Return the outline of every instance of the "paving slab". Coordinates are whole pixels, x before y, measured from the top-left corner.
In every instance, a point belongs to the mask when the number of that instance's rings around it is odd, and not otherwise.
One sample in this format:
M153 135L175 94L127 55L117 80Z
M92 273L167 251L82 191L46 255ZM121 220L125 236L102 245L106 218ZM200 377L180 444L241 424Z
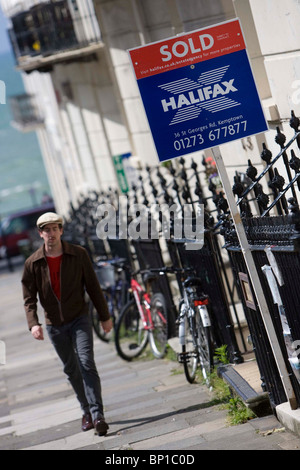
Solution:
M0 450L103 450L101 456L126 451L125 456L131 450L137 453L141 451L161 452L209 450L242 450L295 450L300 448L300 438L283 428L281 423L274 416L256 419L239 426L227 427L226 411L213 404L211 392L202 383L188 384L180 365L166 360L142 360L127 362L118 357L114 345L103 343L95 336L95 357L101 378L106 418L110 427L106 437L96 436L93 431L81 433L81 410L62 371L62 367L48 339L42 342L35 341L27 330L21 292L21 269L15 269L13 273L0 271L0 294L3 308L0 318L0 339L5 341L7 352L5 365L0 365Z

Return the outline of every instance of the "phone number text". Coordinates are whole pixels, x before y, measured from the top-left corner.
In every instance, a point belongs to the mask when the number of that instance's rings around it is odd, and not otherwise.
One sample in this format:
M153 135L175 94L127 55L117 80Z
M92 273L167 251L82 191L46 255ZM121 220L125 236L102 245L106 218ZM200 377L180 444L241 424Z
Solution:
M217 141L221 139L225 139L229 136L233 136L237 134L246 132L247 125L247 121L243 121L209 130L207 137L215 145ZM205 139L202 133L197 133L197 134L176 139L173 144L176 151L179 151L183 149L187 149L203 145L205 143Z

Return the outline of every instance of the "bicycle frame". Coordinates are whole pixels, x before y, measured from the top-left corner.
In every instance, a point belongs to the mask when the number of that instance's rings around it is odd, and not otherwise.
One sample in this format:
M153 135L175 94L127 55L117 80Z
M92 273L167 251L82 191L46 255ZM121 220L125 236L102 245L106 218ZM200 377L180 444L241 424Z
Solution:
M179 324L179 341L181 345L186 345L185 339L186 335L185 328L186 326L184 321L185 317L188 319L193 317L195 313L194 307L198 308L201 318L204 327L208 327L211 326L211 322L209 314L207 308L209 302L207 298L203 299L204 300L198 299L193 300L194 309L191 305L191 303L186 289L184 289L183 298L186 309L182 316L180 313Z
M150 331L154 329L154 326L151 314L150 304L151 302L150 296L135 279L131 279L131 289L134 296L139 313L142 320L144 329ZM166 324L166 321L159 311L158 313L162 321ZM142 298L146 312L146 316L142 305L141 298Z

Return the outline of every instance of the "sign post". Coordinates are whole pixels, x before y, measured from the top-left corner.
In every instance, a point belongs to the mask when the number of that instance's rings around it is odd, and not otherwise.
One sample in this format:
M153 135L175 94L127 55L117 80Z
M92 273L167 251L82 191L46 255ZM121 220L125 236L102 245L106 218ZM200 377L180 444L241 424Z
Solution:
M244 258L285 391L292 410L297 406L293 389L280 347L244 228L231 188L219 147L223 144L268 130L248 57L240 23L238 19L226 22L129 50L130 57L159 159L163 161L208 148L212 150L229 206Z
M113 157L113 161L115 168L117 179L122 193L127 193L129 190L128 184L123 163L123 155L121 154L119 155L114 155Z

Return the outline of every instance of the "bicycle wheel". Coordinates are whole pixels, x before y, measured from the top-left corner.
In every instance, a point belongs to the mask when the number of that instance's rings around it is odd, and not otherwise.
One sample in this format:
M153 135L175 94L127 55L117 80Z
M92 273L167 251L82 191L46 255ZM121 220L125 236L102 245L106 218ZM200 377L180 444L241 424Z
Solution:
M149 340L151 348L153 355L157 358L163 358L166 352L166 347L168 339L168 322L167 307L165 297L160 293L155 293L151 299L151 304L150 306L153 325L153 330L149 330Z
M93 327L96 334L99 339L105 342L108 342L112 340L114 335L114 328L109 333L105 333L103 329L100 321L99 316L92 302L90 300L89 305L89 311L91 318ZM114 295L110 292L106 290L107 291L103 291L107 304L110 316L111 316L114 327L119 316L119 307L118 303L119 301L118 299L120 295L117 291Z
M136 303L134 298L124 307L121 313L115 329L115 343L118 354L125 360L129 361L140 355L147 345L148 339L148 330L144 329Z
M199 358L195 338L195 329L194 322L192 318L188 318L187 313L189 307L182 301L179 307L180 315L182 323L180 323L179 328L179 332L180 342L185 344L182 344L182 360L185 374L186 378L189 383L193 383L195 379L199 362Z
M101 341L108 342L112 339L113 333L113 328L109 333L105 333L101 325L101 324L98 313L95 308L92 302L90 300L89 305L89 312L91 319L93 328L97 336Z

